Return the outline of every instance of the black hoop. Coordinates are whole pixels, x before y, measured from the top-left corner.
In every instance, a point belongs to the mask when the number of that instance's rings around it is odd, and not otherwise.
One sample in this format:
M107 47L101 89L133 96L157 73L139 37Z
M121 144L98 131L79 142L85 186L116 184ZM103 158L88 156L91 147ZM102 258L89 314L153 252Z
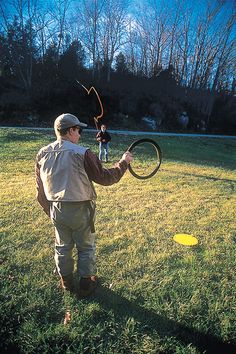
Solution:
M160 148L158 144L153 140L148 138L143 138L145 139L140 139L132 143L128 149L128 151L132 152L132 151L136 146L141 144L144 143L148 143L154 146L155 149L158 157L160 158L158 159L157 160L157 164L154 170L149 174L145 176L141 176L137 174L133 171L132 166L129 164L128 168L130 172L135 178L140 179L146 179L150 178L154 176L158 170L161 164L162 158L162 153Z

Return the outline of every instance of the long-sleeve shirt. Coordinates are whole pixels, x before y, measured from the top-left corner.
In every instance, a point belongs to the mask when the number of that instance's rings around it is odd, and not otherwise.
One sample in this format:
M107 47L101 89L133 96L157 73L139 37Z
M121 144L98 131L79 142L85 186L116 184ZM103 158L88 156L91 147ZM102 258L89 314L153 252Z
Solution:
M127 169L128 165L124 160L118 162L113 167L108 169L103 167L100 161L96 155L92 151L88 149L85 153L84 158L84 167L89 179L94 182L98 184L106 186L111 185L118 182L124 174ZM50 217L50 203L47 199L44 190L43 183L40 176L40 165L36 162L35 170L36 174L37 199L42 207L45 213Z
M96 136L97 141L107 144L110 140L111 142L111 138L110 134L106 131L102 132L104 131L99 131Z

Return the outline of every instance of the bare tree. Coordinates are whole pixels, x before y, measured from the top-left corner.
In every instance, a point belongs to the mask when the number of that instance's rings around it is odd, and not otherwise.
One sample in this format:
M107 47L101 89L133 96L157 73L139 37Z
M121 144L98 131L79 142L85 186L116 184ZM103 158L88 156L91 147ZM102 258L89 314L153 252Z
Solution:
M98 36L101 16L105 2L105 0L83 0L77 8L78 33L78 37L90 56L90 59L92 63L92 73L94 79L95 77L96 67L99 60L98 41Z
M53 41L56 46L57 58L57 63L59 62L59 58L61 53L66 50L70 42L66 39L69 32L68 15L68 11L71 5L72 1L70 0L53 0L50 4L49 16L47 28L48 38Z
M130 16L127 21L127 41L125 46L124 47L124 51L126 55L127 63L128 70L135 75L136 73L137 75L137 44L136 46L137 38L137 32L136 32L133 19Z
M176 3L176 5L175 10L173 18L170 18L169 39L169 54L168 67L172 66L170 65L174 66L174 53L178 39L179 34L178 27L180 19L181 5L182 5L180 0Z
M180 27L180 32L178 37L176 40L176 44L178 48L178 60L175 64L175 69L177 70L179 78L179 83L182 85L186 86L188 82L188 77L189 63L188 63L190 55L190 48L191 36L190 32L191 24L192 10L188 8L186 8L182 17L182 21Z
M53 43L58 63L61 54L65 52L73 40L79 40L87 52L88 56L87 66L92 65L93 79L98 73L95 68L106 68L106 79L109 81L116 54L121 51L126 57L126 62L130 71L135 74L139 73L148 77L158 76L161 70L172 66L179 79L180 84L196 88L218 90L231 87L233 82L235 64L235 39L233 34L235 29L235 7L232 6L232 13L225 12L227 2L205 0L206 6L202 8L199 14L192 13L189 0L179 0L169 3L165 1L153 0L141 0L136 8L128 12L127 1L117 0L82 0L76 4L71 0L52 0L40 8L41 1L37 0L6 0L0 2L0 27L3 33L7 34L13 23L13 15L17 16L18 36L12 46L8 46L8 51L14 67L24 86L30 90L32 78L33 62L35 58L43 63L46 51Z
M149 77L154 76L158 74L158 68L160 68L164 65L163 60L163 54L166 50L168 41L167 28L168 10L164 1L160 5L157 0L152 0L149 4L143 3L140 5L139 10L135 15L134 20L136 32L137 33L136 40L136 44L137 48L136 53L137 60L139 61L139 72L143 72L144 75Z
M38 49L37 53L40 60L43 65L45 57L45 56L47 48L50 44L53 38L53 36L50 30L51 26L52 25L54 21L53 19L48 12L46 8L45 8L38 13L36 18L35 19L34 23L35 29L37 36Z
M236 20L236 16L234 12L228 20L226 25L223 29L222 31L221 40L219 45L219 49L217 59L217 68L215 73L214 80L212 86L212 91L216 90L218 88L219 82L225 71L226 66L227 67L229 60L232 56L233 54L233 58L235 61L235 56L236 42L235 37L232 37L232 31L235 25Z
M209 3L206 9L206 12L200 17L198 21L194 44L193 48L192 59L192 68L190 76L190 81L189 83L191 87L196 88L200 86L201 81L201 76L206 74L203 68L206 61L210 64L207 69L209 71L214 62L215 50L213 52L209 59L208 55L211 49L217 49L213 47L215 42L214 32L212 32L212 28L214 28L214 22L222 7L222 3L218 3L216 6L212 7L210 3Z
M107 72L107 80L109 83L110 79L111 67L116 53L123 46L127 39L125 38L126 32L126 24L127 26L126 17L126 11L125 13L126 6L124 1L120 0L107 0L105 4L104 9L101 20L101 24L99 28L99 48L100 56L103 62L103 64Z

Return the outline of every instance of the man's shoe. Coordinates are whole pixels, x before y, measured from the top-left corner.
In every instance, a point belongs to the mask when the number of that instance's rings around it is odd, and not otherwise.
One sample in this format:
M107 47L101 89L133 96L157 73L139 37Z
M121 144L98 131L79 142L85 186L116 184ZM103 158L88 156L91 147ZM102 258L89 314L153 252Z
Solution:
M94 292L98 285L98 280L96 276L90 276L92 277L81 278L79 284L79 290L78 295L81 297L86 297L90 295Z
M72 292L74 291L73 274L70 274L66 276L61 276L61 285L64 290Z

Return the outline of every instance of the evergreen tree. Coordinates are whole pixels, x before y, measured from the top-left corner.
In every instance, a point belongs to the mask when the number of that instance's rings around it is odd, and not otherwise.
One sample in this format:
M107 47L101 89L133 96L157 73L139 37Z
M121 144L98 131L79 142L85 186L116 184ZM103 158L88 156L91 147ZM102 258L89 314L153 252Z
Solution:
M26 22L25 26L21 25L15 16L13 22L9 24L8 29L6 33L2 33L0 37L0 66L2 75L9 77L16 78L22 86L29 94L32 86L32 79L33 67L36 61L36 47L35 40L36 36L30 21Z
M124 74L128 73L128 70L125 56L124 55L121 51L116 57L115 60L116 58L115 68L116 72L120 74Z
M85 55L84 50L80 42L76 40L70 44L68 48L61 56L59 62L59 66L60 74L64 77L71 79L75 78L77 76L78 72L84 69Z
M46 50L45 56L44 57L44 61L42 67L42 77L48 82L54 81L54 79L58 77L57 58L57 47L56 43L52 42Z

